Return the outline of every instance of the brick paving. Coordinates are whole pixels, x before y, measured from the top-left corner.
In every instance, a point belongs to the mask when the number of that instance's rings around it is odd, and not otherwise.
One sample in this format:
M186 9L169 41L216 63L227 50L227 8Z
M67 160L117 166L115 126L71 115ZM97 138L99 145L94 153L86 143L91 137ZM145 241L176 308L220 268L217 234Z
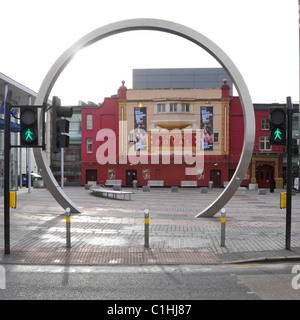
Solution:
M292 250L285 250L285 211L279 208L280 189L273 194L258 195L256 191L247 191L245 196L234 196L226 206L227 211L226 230L226 247L220 247L220 213L211 218L195 219L195 215L217 198L222 190L218 189L209 190L208 194L200 194L200 190L195 188L179 189L179 193L171 193L170 188L152 188L150 193L136 189L131 201L102 198L81 187L67 187L63 189L84 213L71 215L71 249L66 249L66 227L64 210L59 206L46 189L32 189L30 195L24 187L18 193L17 209L11 209L11 255L4 255L3 203L1 204L0 223L0 263L59 264L181 264L185 263L212 264L257 259L291 257L300 258L300 194L293 196L292 225ZM144 208L150 209L150 249L144 248Z
M117 264L133 264L137 265L144 264L183 264L187 263L198 264L215 264L220 262L211 249L207 248L189 249L190 248L176 249L162 249L126 248L117 248L113 249L109 248L105 249L99 248L94 249L92 248L56 248L58 249L50 248L23 248L12 250L11 255L7 255L2 258L2 263L15 263L38 264L97 264L95 265L102 264L110 265Z

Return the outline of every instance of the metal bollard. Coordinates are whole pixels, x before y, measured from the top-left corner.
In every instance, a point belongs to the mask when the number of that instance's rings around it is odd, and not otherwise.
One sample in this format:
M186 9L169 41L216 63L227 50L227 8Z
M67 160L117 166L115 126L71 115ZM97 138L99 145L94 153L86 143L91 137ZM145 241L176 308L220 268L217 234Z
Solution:
M226 210L227 209L223 208L221 210L221 247L225 247L225 233L226 217Z
M71 248L71 233L70 226L71 228L71 223L70 208L66 208L66 246L67 248Z
M147 209L145 209L144 214L145 230L145 245L144 243L145 248L149 248L149 210Z

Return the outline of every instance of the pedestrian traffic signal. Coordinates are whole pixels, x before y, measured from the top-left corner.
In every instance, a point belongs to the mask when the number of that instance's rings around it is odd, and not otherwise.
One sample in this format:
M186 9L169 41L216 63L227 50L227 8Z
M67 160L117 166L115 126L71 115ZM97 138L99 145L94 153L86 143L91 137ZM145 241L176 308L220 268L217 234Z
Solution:
M65 148L69 147L69 136L67 135L69 132L69 121L63 118L66 117L71 117L73 113L73 107L67 107L61 106L61 101L58 97L54 96L52 103L51 126L51 146L52 152L56 153L60 151L60 148Z
M272 107L269 111L269 134L270 144L273 145L286 145L286 109L284 108Z
M20 146L27 147L33 147L38 145L38 128L37 113L37 109L36 107L32 107L26 106L27 107L22 107L20 113Z

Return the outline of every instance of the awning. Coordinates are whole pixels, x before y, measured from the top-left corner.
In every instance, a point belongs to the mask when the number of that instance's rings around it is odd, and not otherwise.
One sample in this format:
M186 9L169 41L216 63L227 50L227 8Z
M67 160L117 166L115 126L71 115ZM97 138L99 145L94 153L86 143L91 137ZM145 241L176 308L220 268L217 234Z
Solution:
M13 132L20 132L20 124L15 123L11 122L10 123L10 131ZM0 130L4 130L5 121L4 119L0 119Z

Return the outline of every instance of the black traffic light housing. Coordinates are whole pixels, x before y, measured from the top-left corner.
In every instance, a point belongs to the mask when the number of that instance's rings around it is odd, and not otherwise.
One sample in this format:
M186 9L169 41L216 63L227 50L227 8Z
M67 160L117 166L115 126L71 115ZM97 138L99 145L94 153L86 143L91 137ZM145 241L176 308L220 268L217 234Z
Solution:
M60 148L65 148L69 147L69 136L67 135L69 132L69 121L61 117L72 117L73 111L73 107L67 107L61 106L61 101L58 97L54 96L52 102L51 126L51 146L52 152L56 153L60 152Z
M38 145L38 123L37 108L35 107L26 106L20 109L20 146L29 147L39 146Z
M286 108L272 107L271 107L269 111L269 136L270 144L273 145L286 145L286 139L287 125L286 123L287 119L286 112Z

